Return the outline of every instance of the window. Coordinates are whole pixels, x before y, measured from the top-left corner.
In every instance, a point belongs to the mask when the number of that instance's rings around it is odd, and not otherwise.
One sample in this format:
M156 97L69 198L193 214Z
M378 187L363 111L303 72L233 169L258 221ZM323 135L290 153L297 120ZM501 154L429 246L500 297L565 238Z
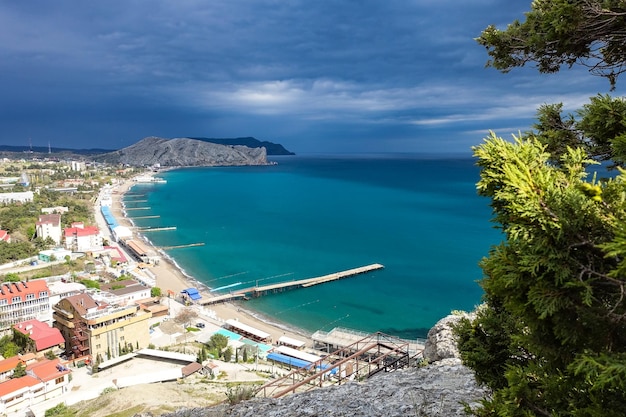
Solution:
M8 303L7 299L0 299L0 306L4 306L8 304Z
M97 350L101 349L101 345L99 344L97 344L96 347Z
M123 341L125 340L123 335L122 337L121 335L120 340Z
M63 383L65 378L64 377L64 376L60 377L59 377L55 379L55 384L58 384L56 385Z
M30 300L34 300L35 298L35 294L31 293L30 293L26 295L26 299L27 301Z
M48 291L41 291L39 294L39 296L40 298L44 297L48 297Z
M19 303L22 301L20 296L14 296L16 297L12 297L12 304Z
M96 338L94 339L99 340L101 335L99 334L94 337Z

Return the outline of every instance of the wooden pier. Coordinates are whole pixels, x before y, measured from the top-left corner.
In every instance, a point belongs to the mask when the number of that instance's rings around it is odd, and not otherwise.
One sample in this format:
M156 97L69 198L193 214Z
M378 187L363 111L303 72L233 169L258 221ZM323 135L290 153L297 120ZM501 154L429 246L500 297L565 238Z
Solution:
M239 299L245 299L249 297L255 298L272 293L276 293L299 288L305 288L320 284L355 276L384 268L382 264L377 263L369 265L313 278L289 281L261 286L256 286L238 290L231 293L209 298L199 301L199 304L206 305L232 301Z
M144 216L132 217L131 219L135 220L136 219L145 219L160 218L160 215L147 215L149 216Z
M165 231L172 230L176 230L176 226L171 226L169 227L137 227L136 230L143 233L146 232Z
M206 244L204 242L200 242L198 243L187 244L168 246L158 247L158 249L163 250L167 250L192 247L202 246Z
M135 210L148 210L152 208L150 207L143 207L127 208L125 206L124 210L128 211Z

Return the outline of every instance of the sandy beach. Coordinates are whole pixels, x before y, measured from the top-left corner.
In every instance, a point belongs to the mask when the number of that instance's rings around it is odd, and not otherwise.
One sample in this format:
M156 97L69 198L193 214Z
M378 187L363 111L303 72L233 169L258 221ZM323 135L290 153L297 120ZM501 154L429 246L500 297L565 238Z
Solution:
M213 311L218 323L230 319L236 319L243 323L256 328L270 334L275 342L281 335L307 341L307 345L310 345L310 335L303 331L294 329L286 323L276 326L262 320L246 311L245 305L240 306L229 303L222 303L204 307ZM160 288L165 296L170 291L177 295L186 288L194 287L198 289L203 298L210 298L211 296L208 292L187 276L167 257L162 257L160 264L151 266L151 271L156 277L156 286ZM123 197L133 185L132 180L127 180L115 188L116 192L112 194L112 202L111 211L119 224L129 227L133 226L131 221L125 217L122 202Z

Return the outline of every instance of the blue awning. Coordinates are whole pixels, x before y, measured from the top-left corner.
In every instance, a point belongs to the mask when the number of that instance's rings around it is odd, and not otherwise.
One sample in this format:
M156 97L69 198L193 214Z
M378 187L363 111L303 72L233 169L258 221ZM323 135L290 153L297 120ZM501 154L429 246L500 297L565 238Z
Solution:
M289 356L274 352L267 355L267 360L272 360L290 365L295 367L302 368L306 368L311 366L310 362L295 358Z
M197 289L195 288L189 288L182 291L181 292L186 294L193 300L198 300L202 298Z

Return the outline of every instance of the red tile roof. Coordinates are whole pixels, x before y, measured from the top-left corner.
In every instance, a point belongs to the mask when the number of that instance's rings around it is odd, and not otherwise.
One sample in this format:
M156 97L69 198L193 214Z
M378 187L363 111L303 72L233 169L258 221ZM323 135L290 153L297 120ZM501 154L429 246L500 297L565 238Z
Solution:
M0 240L3 240L8 242L10 240L10 236L8 232L4 230L0 230Z
M27 366L26 369L27 372L31 372L39 379L45 382L49 381L70 373L69 369L61 364L60 360L58 359L50 360L46 359L32 364Z
M4 382L0 383L0 397L4 397L16 391L20 390L24 388L31 387L40 383L40 381L33 377L29 376L19 377L21 378L10 379Z
M0 360L0 373L4 373L14 369L21 360L19 356L15 356L2 360Z
M14 325L13 328L18 331L27 336L35 342L36 351L40 351L65 343L64 339L59 329L51 327L45 323L33 319L21 322Z
M87 312L89 310L93 308L105 308L109 305L105 302L96 302L89 294L85 293L75 295L65 298L72 306L75 310L80 316L84 316Z
M20 302L25 302L28 294L32 294L35 296L31 299L39 299L41 292L46 292L46 297L49 296L49 289L45 280L45 279L15 282L5 282L0 285L0 300L7 300L7 304L13 304L13 297L20 297Z
M52 224L55 226L60 226L61 220L61 215L59 214L46 214L44 215L40 215L37 224Z
M64 236L67 237L79 236L81 237L85 236L98 235L99 233L99 228L95 226L88 226L84 227L73 227L64 229Z

